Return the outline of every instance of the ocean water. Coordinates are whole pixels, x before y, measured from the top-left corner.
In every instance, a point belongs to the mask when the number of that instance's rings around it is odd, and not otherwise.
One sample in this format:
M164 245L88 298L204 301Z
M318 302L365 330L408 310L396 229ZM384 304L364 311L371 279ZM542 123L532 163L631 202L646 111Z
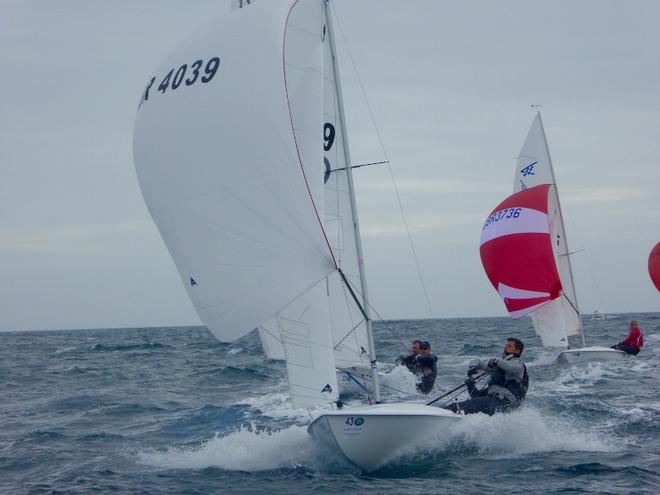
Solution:
M499 355L505 337L516 336L524 340L531 383L525 407L513 413L492 417L468 416L451 435L433 437L370 475L363 474L333 450L315 444L306 432L310 412L290 409L284 364L266 359L254 334L228 345L218 342L202 327L0 333L0 494L98 493L155 494L260 493L609 493L660 493L660 313L617 315L604 321L585 320L588 345L611 345L626 337L628 320L638 319L648 342L640 356L618 363L597 363L576 367L552 366L553 352L541 348L527 320L516 322L503 318L396 321L376 324L379 357L387 363L403 352L402 343L415 338L429 339L439 359L438 393L462 382L469 359ZM386 399L408 391L421 402L407 373L399 372L398 392L387 391Z

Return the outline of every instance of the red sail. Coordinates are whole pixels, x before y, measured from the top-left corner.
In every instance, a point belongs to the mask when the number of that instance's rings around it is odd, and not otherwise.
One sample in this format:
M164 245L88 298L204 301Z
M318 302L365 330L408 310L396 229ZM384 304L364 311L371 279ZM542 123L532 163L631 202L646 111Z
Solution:
M550 194L555 194L553 186L544 184L515 193L497 206L489 216L485 223L482 231L480 253L483 266L491 283L501 296L508 311L513 318L527 316L543 305L561 296L562 287L557 268L552 246L550 222L548 211Z
M657 290L660 291L660 242L658 242L652 250L649 257L648 264L648 268L650 277Z

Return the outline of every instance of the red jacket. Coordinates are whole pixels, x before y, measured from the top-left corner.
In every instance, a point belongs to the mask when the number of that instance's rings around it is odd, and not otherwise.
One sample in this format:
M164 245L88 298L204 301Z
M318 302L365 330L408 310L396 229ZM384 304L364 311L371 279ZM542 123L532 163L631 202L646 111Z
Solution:
M638 348L642 347L644 343L643 335L639 327L634 327L636 328L631 329L628 336L621 344L625 345L629 345Z

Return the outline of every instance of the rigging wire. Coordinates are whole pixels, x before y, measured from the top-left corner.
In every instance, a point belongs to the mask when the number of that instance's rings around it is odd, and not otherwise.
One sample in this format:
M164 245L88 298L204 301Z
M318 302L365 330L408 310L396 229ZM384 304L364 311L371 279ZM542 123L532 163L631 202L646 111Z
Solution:
M330 5L337 20L337 24L344 43L361 91L364 100L383 154L386 161L393 187L404 225L410 247L421 285L428 310L432 320L434 315L422 273L416 250L412 238L408 222L404 211L402 202L399 191L386 149L379 128L376 123L375 117L360 76L341 23L333 4Z
M367 302L368 307L372 310L379 320L392 334L400 343L405 352L408 352L408 346L405 342L389 324L383 318L371 303L372 302L368 301ZM346 278L345 280L354 293L360 296L363 300L362 295L359 290L351 281Z

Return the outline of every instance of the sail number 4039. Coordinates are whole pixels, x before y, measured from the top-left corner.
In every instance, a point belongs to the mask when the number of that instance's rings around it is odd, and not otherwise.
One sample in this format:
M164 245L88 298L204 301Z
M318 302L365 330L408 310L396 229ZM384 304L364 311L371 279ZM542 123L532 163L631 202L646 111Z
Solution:
M214 78L220 66L220 57L214 57L206 61L201 59L194 61L189 67L187 63L171 69L163 78L158 85L156 91L165 94L168 89L175 90L182 86L191 86L199 81L202 83L208 83ZM150 92L157 80L157 76L153 76L147 84L141 98L138 108L149 99Z

